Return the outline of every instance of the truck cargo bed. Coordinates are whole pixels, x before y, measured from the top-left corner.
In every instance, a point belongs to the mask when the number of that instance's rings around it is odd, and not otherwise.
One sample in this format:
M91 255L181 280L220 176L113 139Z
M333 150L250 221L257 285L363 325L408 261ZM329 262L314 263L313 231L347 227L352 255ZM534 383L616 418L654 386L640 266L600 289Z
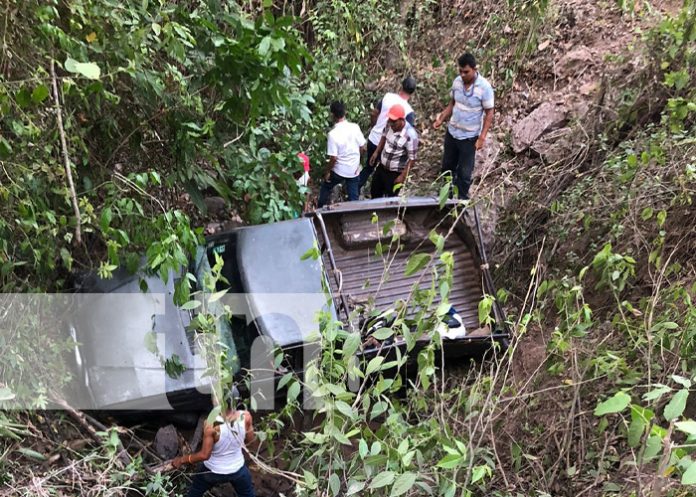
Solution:
M440 210L436 202L406 206L383 200L340 204L331 210L323 210L317 220L325 225L317 230L325 265L329 271L334 263L340 275L337 279L329 276L333 297L342 296L351 311L361 306L382 311L392 308L397 300L409 301L416 284L419 289L430 289L434 283L432 265L407 276L405 272L409 257L416 253L436 254L435 246L428 238L432 230L445 237L451 231L443 250L452 252L454 259L453 275L449 301L460 315L468 331L478 329L478 305L484 294L480 255L470 229L461 217L452 228L455 218L448 214L450 209ZM433 304L434 309L440 302L439 292L435 286L437 296ZM442 269L442 263L435 257L435 266ZM416 313L416 309L409 307L408 314ZM395 232L398 236L397 241L391 237Z

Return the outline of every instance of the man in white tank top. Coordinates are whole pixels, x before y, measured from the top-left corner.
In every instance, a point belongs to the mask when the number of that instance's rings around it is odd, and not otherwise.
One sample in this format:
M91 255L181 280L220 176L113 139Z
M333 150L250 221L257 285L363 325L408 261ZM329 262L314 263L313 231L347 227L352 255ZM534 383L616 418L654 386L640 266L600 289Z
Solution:
M256 497L250 473L245 463L242 447L254 440L254 433L251 414L247 411L237 410L231 406L236 406L239 395L234 387L230 400L230 408L222 415L217 417L213 424L205 423L202 445L198 452L178 457L173 460L172 464L176 469L185 464L203 463L198 464L187 497L201 497L211 488L219 484L232 483L238 497Z

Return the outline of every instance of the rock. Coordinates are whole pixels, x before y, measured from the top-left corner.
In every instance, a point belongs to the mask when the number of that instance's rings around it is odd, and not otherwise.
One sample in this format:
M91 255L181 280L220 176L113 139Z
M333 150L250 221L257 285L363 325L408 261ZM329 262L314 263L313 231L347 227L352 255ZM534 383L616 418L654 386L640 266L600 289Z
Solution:
M574 76L579 72L594 64L594 55L588 47L584 46L581 46L564 54L557 60L554 66L554 71L557 77L562 78L566 78Z
M214 223L208 223L205 228L204 230L204 234L206 235L210 235L214 234L222 229L223 225L222 224L217 222L212 222Z
M206 206L209 217L218 217L223 214L227 207L227 202L222 197L216 196L213 196L204 198L204 203Z
M582 85L579 89L579 93L584 96L588 96L595 92L599 87L599 82L595 81L589 81Z
M545 102L531 113L513 126L512 131L512 145L514 153L520 153L528 148L545 133L561 126L565 123L567 116L567 109L562 105Z
M178 433L176 429L173 425L168 425L161 428L157 431L153 445L155 452L161 457L166 460L170 459L176 456L179 450L179 444Z
M503 147L495 135L489 134L483 147L483 148L476 153L476 161L473 176L475 178L487 176L494 168L500 153Z
M530 148L535 152L539 154L546 163L554 163L558 162L569 155L570 150L573 146L570 139L572 135L572 128L565 127L551 132L545 135L534 143Z

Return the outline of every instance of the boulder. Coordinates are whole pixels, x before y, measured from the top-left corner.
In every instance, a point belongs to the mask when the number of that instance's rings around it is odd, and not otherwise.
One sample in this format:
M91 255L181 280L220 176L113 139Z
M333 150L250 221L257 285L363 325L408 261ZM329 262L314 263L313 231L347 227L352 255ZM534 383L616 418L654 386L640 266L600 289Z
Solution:
M554 72L557 77L562 78L567 78L575 76L584 69L593 65L594 63L594 54L587 46L581 46L568 52L567 52L557 59L554 66Z
M573 146L571 138L572 128L565 127L548 133L535 142L530 148L540 156L547 163L554 163L558 162L569 155Z
M204 198L204 203L207 209L208 216L212 218L218 218L223 214L227 207L227 202L222 197L216 196L213 196Z
M154 440L153 447L156 453L165 460L171 459L176 456L179 450L179 444L178 433L176 429L173 425L167 425L158 430Z
M544 102L526 117L516 123L512 129L512 145L514 153L520 153L528 148L545 133L558 128L565 124L568 112L564 105L548 102Z
M473 178L485 177L493 170L503 148L503 146L494 134L489 134L483 147L476 154L476 159L475 168L473 174Z

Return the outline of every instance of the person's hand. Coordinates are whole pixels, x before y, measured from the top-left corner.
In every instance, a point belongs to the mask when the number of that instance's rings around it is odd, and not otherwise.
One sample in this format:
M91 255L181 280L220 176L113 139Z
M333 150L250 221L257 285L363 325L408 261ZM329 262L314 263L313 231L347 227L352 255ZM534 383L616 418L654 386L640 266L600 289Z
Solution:
M327 170L324 176L325 181L330 181L331 175L331 170Z
M433 127L434 129L438 129L443 123L442 115L440 114L438 114L438 115L433 123Z
M475 148L477 151L482 149L485 143L486 136L480 136L479 137L476 141L475 146Z
M370 166L374 166L377 160L377 155L375 152L370 158L369 162Z
M172 465L175 469L179 469L184 463L183 456L181 457L175 457L172 461L171 463Z
M405 172L403 172L394 180L395 185L398 184L403 184L405 181L406 177Z

